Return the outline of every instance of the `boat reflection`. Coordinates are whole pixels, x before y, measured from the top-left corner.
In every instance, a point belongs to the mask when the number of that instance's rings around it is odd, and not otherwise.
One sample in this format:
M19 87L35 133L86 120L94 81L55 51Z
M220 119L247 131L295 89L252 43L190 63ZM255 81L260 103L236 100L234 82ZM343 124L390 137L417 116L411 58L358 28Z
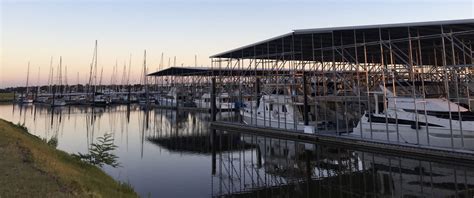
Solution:
M123 182L129 181L145 197L150 191L154 197L167 192L169 196L177 194L176 185L191 190L182 193L182 197L189 197L199 193L200 197L211 195L215 197L472 197L474 193L474 165L441 161L427 161L408 156L397 156L371 151L324 145L250 135L212 131L209 127L210 114L203 113L158 109L141 109L139 105L109 106L105 108L98 108L82 106L69 106L53 108L37 105L0 106L1 117L16 123L25 124L31 133L47 140L58 139L58 148L70 153L86 153L95 140L106 133L113 134L115 143L119 146L116 153L123 167L119 168L104 168L107 172ZM226 119L223 113L217 119ZM228 119L235 119L230 113ZM163 177L172 179L163 181Z
M222 152L231 151L240 148L246 149L253 148L253 145L249 144L241 139L240 134L220 133L214 136L209 128L210 114L169 111L157 111L154 114L163 116L157 116L160 126L152 134L147 137L148 141L172 152L187 153L210 155L214 152ZM215 138L215 143L213 146L213 142L212 138Z
M474 166L454 165L449 162L430 162L407 157L382 155L364 151L358 151L345 148L323 145L317 145L293 141L253 136L243 136L243 140L257 147L249 151L243 150L239 152L219 154L217 162L217 172L213 177L213 196L218 197L472 197L474 193Z

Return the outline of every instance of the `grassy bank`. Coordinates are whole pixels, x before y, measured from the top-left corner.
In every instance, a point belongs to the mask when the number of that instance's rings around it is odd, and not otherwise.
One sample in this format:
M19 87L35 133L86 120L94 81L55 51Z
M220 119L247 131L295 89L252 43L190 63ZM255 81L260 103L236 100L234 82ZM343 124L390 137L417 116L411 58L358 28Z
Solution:
M24 127L18 126L0 119L0 197L135 197L137 196L131 187L125 184L120 184L97 167L85 163L62 151L56 149L37 137L28 133Z
M14 96L14 94L12 93L0 93L0 103L4 103L13 102Z

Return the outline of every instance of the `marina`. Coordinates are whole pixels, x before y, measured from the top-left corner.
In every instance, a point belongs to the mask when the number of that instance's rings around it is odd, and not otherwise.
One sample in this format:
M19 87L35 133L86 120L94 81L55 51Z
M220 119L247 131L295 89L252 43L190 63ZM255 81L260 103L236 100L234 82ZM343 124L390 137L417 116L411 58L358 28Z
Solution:
M117 154L120 168L104 167L105 171L119 181L128 181L141 196L191 197L264 197L285 196L302 197L313 196L336 197L345 196L370 197L391 196L395 197L406 196L472 196L474 168L471 163L462 160L429 156L385 152L384 150L373 150L347 145L326 144L322 141L306 141L295 139L283 138L278 134L271 137L257 131L253 134L245 133L216 133L213 138L210 128L210 117L208 113L200 113L159 109L148 111L140 109L139 105L107 107L60 107L53 109L43 106L2 104L0 108L0 118L24 124L33 134L45 139L58 138L58 149L72 153L87 152L90 142L106 133L111 133L115 137L114 144L118 146ZM188 190L181 192L182 187Z
M96 195L100 197L208 197L474 197L474 18L464 19L340 26L323 26L307 29L287 29L287 33L239 46L231 40L237 36L228 32L224 25L209 24L209 35L203 36L203 31L176 31L174 25L165 26L175 35L149 37L138 35L126 44L138 42L124 53L121 38L108 34L97 36L89 43L76 44L69 52L64 51L51 57L39 52L29 61L7 72L18 76L5 81L16 86L0 85L0 157L11 156L0 168L8 180L15 180L11 186L0 185L0 197L28 195L65 196ZM189 53L188 48L201 48L205 46L214 53L205 58L206 64L198 63L198 55L194 54L194 64L176 62L176 56L166 57L155 48L143 49L141 44L156 45L155 38L178 53ZM32 187L23 187L25 177L15 176L20 168L39 174L38 178L50 181L51 190L32 182ZM140 23L123 20L125 27L132 29L149 28ZM38 57L47 58L49 65L44 63L36 70ZM103 182L106 190L89 188ZM87 52L87 59L78 53L77 49ZM112 53L115 57L115 64L110 62ZM77 72L73 78L68 69ZM244 27L245 32L258 33ZM29 195L21 193L33 188ZM199 17L214 14L209 11Z
M473 54L471 42L474 37L474 20L461 20L379 25L300 30L264 41L211 56L211 67L170 67L154 72L149 72L145 50L139 85L127 84L129 74L124 66L122 84L102 85L102 74L97 73L97 40L90 69L89 85L69 85L62 84L60 57L56 83L51 72L50 87L28 87L29 71L26 83L26 92L17 96L15 100L22 104L31 103L48 105L52 107L70 105L103 106L126 104L139 104L141 108L151 108L209 112L213 118L224 113L233 115L227 121L233 125L240 124L247 130L249 126L280 129L297 133L338 135L342 139L359 138L364 141L371 140L410 145L415 149L423 147L469 151L474 151L474 129L472 64ZM116 82L113 75L111 82Z

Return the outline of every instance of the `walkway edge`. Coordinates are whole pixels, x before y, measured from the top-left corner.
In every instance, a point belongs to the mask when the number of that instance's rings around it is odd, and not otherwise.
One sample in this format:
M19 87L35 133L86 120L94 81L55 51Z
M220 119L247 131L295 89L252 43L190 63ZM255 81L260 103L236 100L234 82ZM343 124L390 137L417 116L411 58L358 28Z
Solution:
M454 150L421 146L383 142L374 140L364 140L346 136L339 136L324 134L310 134L288 130L252 126L228 122L217 121L211 123L211 128L217 130L249 134L269 137L282 139L295 140L309 143L313 143L347 147L354 149L376 153L400 156L408 158L414 158L422 160L453 164L457 164L465 166L474 167L474 152L472 152L461 150Z

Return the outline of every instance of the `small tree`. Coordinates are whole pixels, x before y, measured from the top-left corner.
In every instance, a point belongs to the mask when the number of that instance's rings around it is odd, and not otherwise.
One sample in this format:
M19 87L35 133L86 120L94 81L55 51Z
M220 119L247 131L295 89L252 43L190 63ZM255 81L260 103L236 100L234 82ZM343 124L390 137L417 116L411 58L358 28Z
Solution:
M97 143L92 143L88 154L81 154L83 153L74 154L73 156L80 158L81 160L91 164L94 165L101 167L105 164L114 167L119 167L120 165L117 161L118 157L112 153L116 148L119 148L113 143L114 139L111 134L104 134L103 138L102 136L97 138Z

